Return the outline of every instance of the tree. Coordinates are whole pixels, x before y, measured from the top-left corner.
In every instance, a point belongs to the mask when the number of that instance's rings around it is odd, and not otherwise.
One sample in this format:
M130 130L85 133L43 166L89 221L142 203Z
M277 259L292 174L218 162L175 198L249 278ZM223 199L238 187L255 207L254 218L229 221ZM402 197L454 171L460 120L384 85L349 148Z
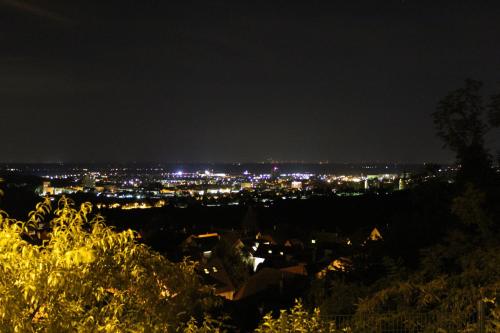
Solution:
M487 300L489 301L493 303L494 303L494 307L491 310L491 315L492 319L489 323L489 327L488 328L490 332L499 332L500 330L500 300L492 299L494 300Z
M490 105L485 106L480 92L483 83L470 79L466 79L464 87L451 92L439 102L437 109L433 114L434 122L437 131L437 135L443 140L445 148L448 148L455 152L457 159L461 166L460 175L459 179L480 182L484 182L485 175L491 173L491 157L484 145L484 136L492 127L500 124L498 120L497 103L495 97ZM487 124L483 118L488 111L491 119L490 124Z
M185 330L196 331L197 325L191 318L196 317L203 327L214 327L213 321L203 322L204 314L217 304L211 288L201 284L194 271L194 263L186 261L176 264L169 261L146 246L137 242L135 232L129 230L118 233L106 226L101 216L91 214L92 206L85 202L77 211L71 201L63 196L54 209L49 199L39 203L26 222L11 219L4 211L0 213L0 332L167 332ZM53 218L44 227L43 223L49 216Z
M470 235L461 234L451 235L440 243L423 251L424 256L419 270L413 273L408 279L396 281L391 285L384 288L361 300L358 305L355 320L361 321L370 315L375 315L382 321L391 322L398 318L414 319L415 323L407 322L411 324L417 324L420 319L424 321L427 332L457 332L475 328L477 323L471 315L477 312L477 301L485 299L498 299L500 287L500 244L473 244ZM495 318L496 312L488 313L488 322ZM426 317L420 317L424 312Z
M488 111L489 121L492 127L499 127L500 125L500 93L499 93L492 96L491 97L491 101L489 105L488 106Z
M452 211L464 225L477 226L483 235L487 236L491 230L489 229L493 224L493 220L488 214L485 208L486 194L477 189L473 184L467 182L464 192L459 196L453 199L452 208L451 206Z

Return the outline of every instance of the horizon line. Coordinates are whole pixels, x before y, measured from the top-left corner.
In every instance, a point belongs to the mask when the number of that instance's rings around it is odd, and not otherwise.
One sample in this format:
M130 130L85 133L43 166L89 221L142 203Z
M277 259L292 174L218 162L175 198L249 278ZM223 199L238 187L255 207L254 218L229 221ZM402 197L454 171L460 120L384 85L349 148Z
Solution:
M159 165L166 164L220 164L233 165L256 164L304 164L327 165L346 165L351 164L384 165L399 165L404 164L408 165L443 164L455 164L456 161L387 161L355 161L345 162L323 161L300 161L277 160L273 161L19 161L21 162L13 161L0 161L0 165L7 165L11 164L22 165L31 165L35 164L44 165L63 165L102 164L146 164L151 165L155 164Z

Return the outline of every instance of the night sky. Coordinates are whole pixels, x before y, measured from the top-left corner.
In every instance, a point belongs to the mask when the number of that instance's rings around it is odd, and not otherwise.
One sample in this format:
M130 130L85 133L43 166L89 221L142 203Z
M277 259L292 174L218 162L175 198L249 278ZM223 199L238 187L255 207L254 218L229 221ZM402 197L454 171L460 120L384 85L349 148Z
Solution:
M147 162L218 162L280 160L347 162L387 161L400 162L452 161L453 154L441 148L441 143L435 136L431 116L439 99L451 90L460 87L466 77L485 81L485 94L500 88L500 1L419 0L393 1L271 1L154 1L0 0L0 162ZM490 137L488 142L493 145L498 138Z

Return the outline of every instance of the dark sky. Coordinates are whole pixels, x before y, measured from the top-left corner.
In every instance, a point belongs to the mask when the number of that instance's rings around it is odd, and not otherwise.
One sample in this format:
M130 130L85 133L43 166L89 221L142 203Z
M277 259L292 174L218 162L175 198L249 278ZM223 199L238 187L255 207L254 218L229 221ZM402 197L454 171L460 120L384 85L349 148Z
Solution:
M435 135L430 114L441 97L470 77L484 81L488 92L500 87L500 1L419 0L393 1L334 1L211 1L124 0L116 1L0 0L0 162L179 161L260 161L265 159L346 162L373 161L414 162L453 160L452 154L444 150Z

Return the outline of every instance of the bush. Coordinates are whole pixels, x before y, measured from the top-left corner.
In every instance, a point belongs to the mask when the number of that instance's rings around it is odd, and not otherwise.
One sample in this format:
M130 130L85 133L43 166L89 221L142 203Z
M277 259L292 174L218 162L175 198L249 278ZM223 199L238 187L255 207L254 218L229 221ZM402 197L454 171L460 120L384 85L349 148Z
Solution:
M351 332L347 329L336 329L333 322L330 322L322 319L320 315L320 311L317 307L312 313L305 310L301 302L297 300L295 306L289 310L281 310L278 318L273 318L272 313L265 315L260 325L255 331L257 333L300 332L306 333L307 332L316 332L320 333L327 332Z
M193 317L203 318L204 313L217 304L211 288L201 284L194 272L194 263L186 261L176 264L169 261L146 246L136 241L136 233L130 230L117 232L104 224L104 219L99 215L91 216L92 206L86 202L77 210L69 199L63 197L54 210L49 199L38 205L25 222L10 219L4 211L0 213L0 332L169 332L197 328ZM43 224L50 217L50 222Z

